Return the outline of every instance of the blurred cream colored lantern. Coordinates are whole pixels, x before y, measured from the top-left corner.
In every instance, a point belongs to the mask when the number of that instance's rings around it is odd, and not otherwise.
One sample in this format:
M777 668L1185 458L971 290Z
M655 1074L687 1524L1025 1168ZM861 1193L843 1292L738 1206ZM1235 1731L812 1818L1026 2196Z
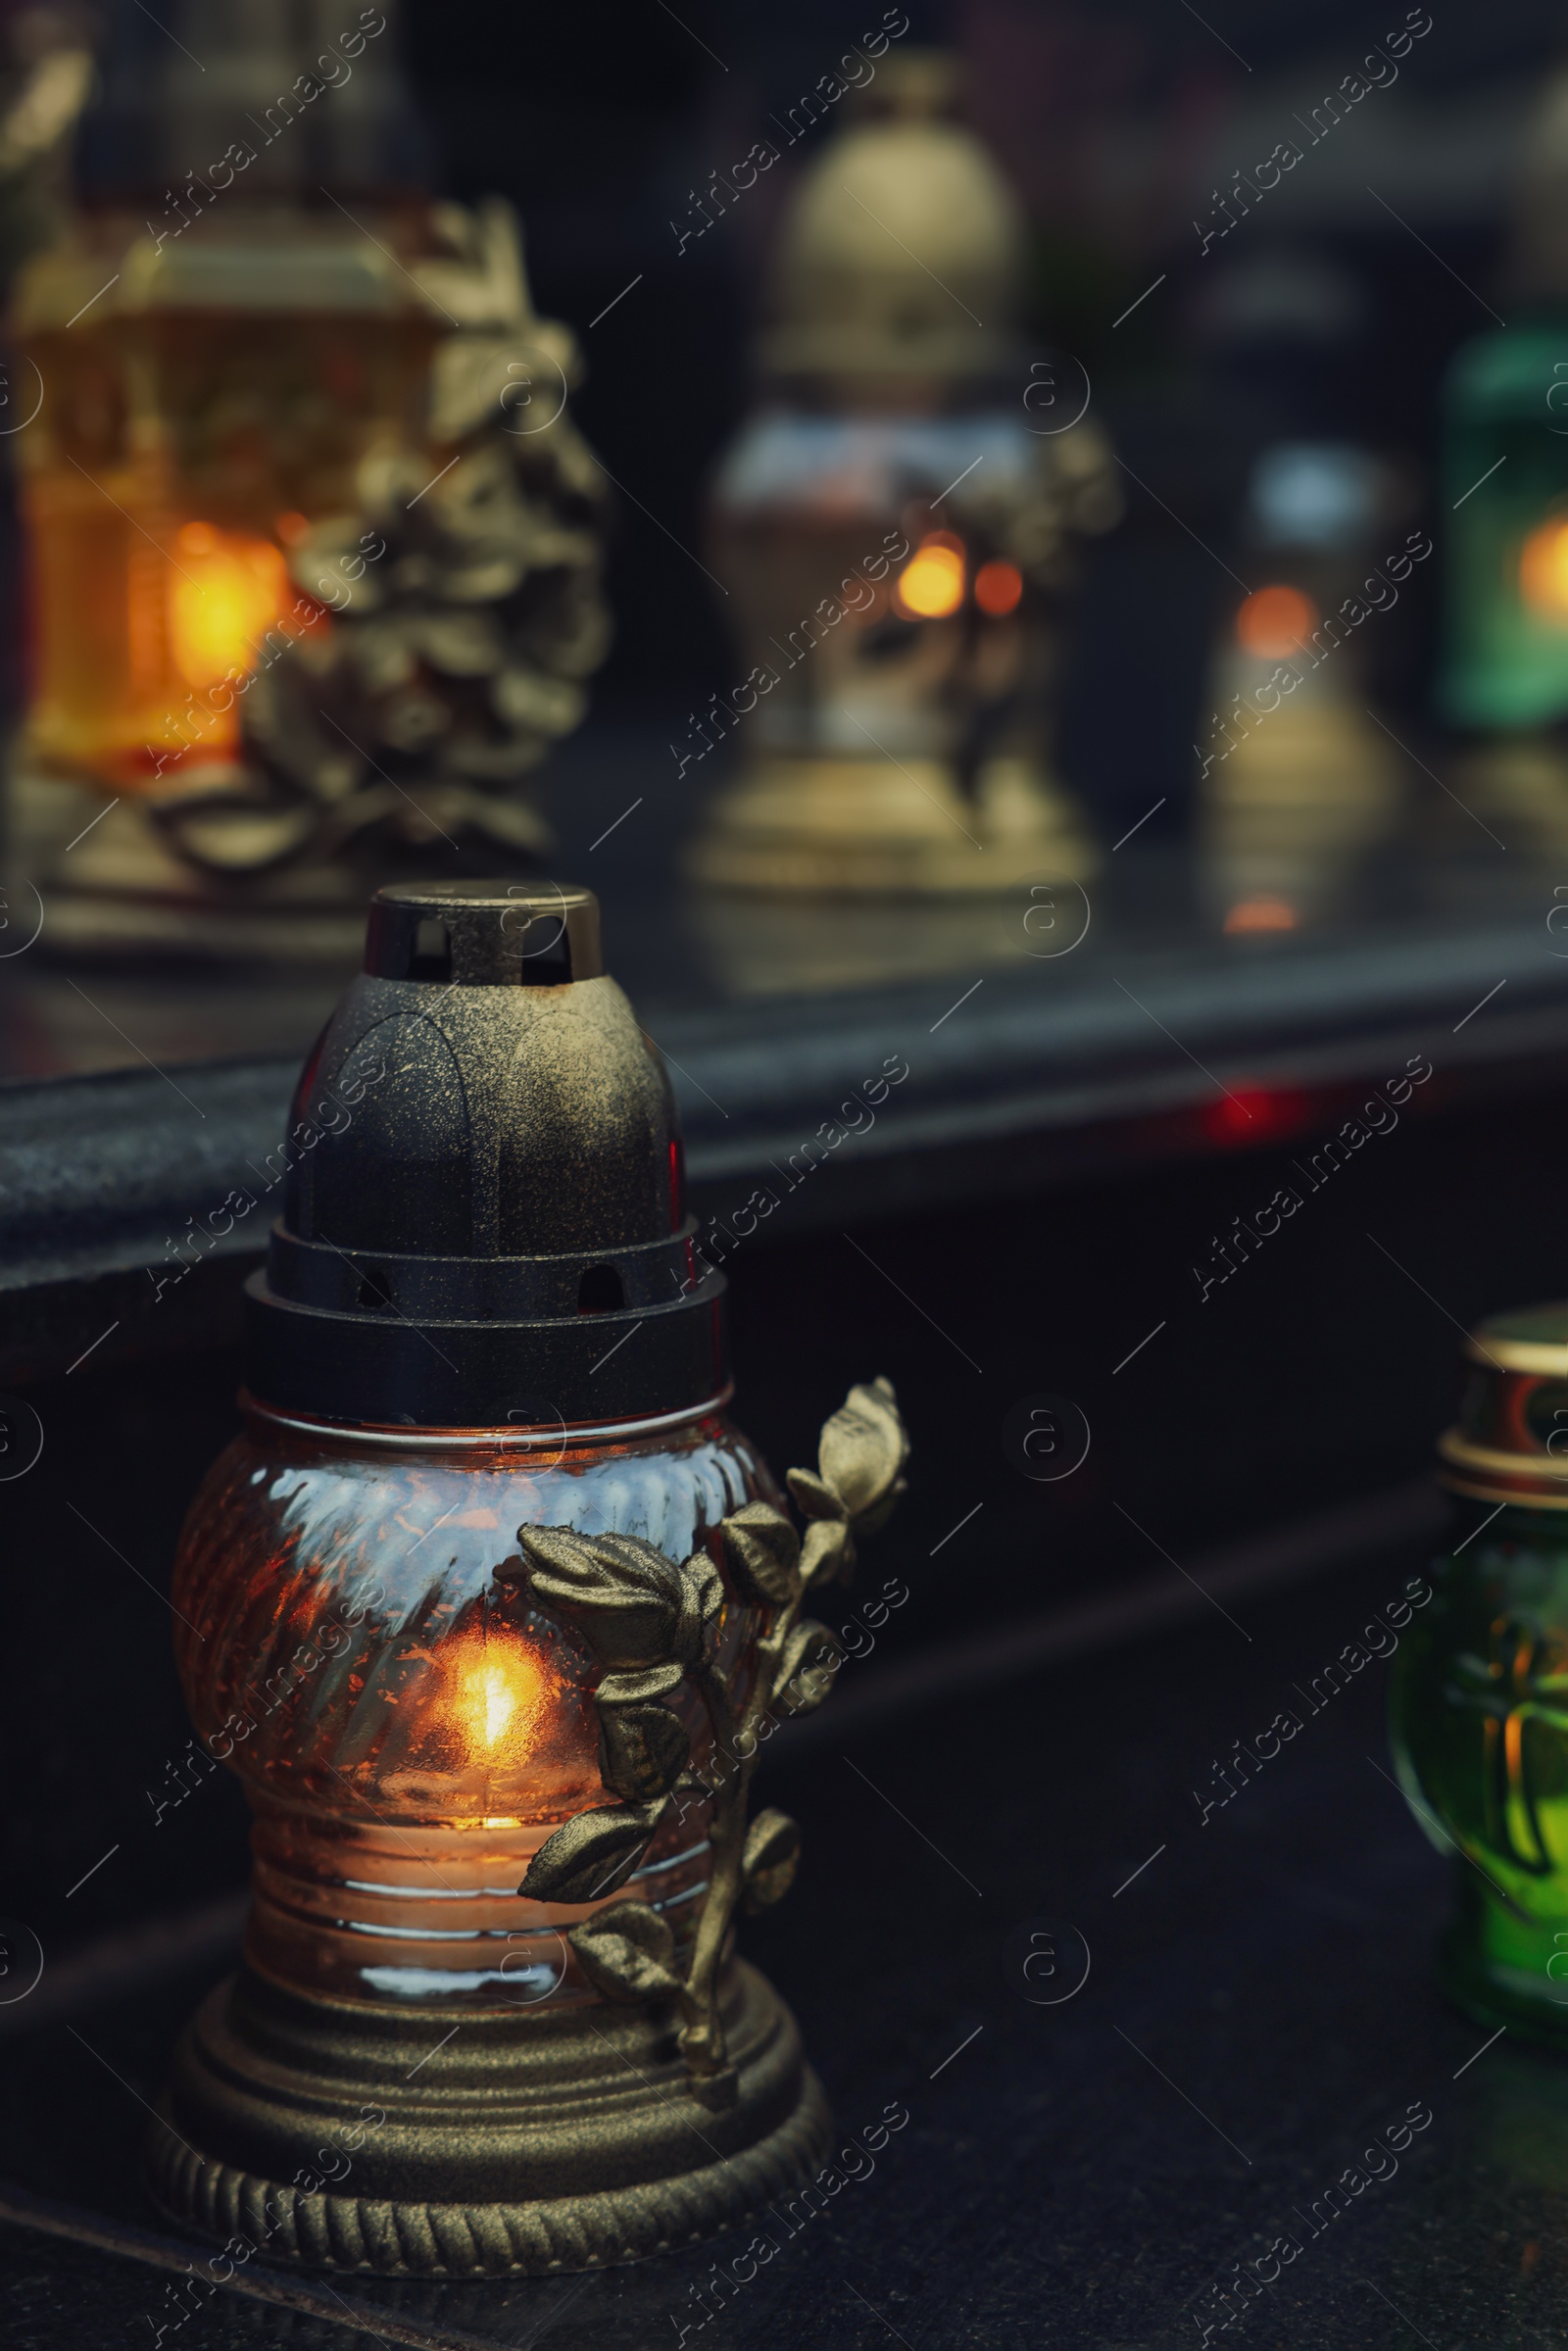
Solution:
M1087 386L1074 363L1029 362L1016 332L1025 230L1019 205L978 139L944 115L955 77L947 58L918 52L885 58L859 108L808 166L788 206L759 355L763 396L721 465L710 512L713 562L731 592L746 678L693 721L680 771L739 725L741 769L716 795L689 863L707 884L780 892L992 893L1046 874L1081 880L1096 864L1086 825L1052 766L1053 682L1076 538L1113 524L1121 508L1105 439L1085 416Z
M1199 833L1202 892L1228 932L1292 930L1341 901L1366 858L1398 823L1406 798L1406 761L1396 742L1367 707L1366 639L1358 633L1397 601L1399 588L1376 567L1361 581L1375 523L1396 503L1396 489L1381 461L1348 443L1276 443L1254 468L1247 520L1247 568L1264 576L1237 607L1215 651L1209 741L1199 747ZM1392 566L1404 579L1417 559L1408 549Z

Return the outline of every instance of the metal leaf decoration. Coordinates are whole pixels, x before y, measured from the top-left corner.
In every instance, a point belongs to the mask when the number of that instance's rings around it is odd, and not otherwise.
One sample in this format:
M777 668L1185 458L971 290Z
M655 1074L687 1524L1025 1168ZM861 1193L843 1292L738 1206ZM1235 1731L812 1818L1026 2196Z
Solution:
M658 1701L607 1705L601 1685L599 1703L601 1730L599 1751L600 1771L604 1784L625 1797L644 1801L667 1795L690 1757L689 1736L678 1718Z
M678 1662L673 1660L638 1669L606 1673L600 1682L595 1694L600 1707L637 1703L668 1695L685 1679L685 1668Z
M822 1625L808 1619L793 1628L784 1646L775 1687L792 1716L812 1712L829 1692L844 1655L837 1639Z
M608 1998L625 2003L678 1996L682 1982L674 1966L674 1935L668 1924L651 1906L633 1901L616 1901L570 1931L567 1939L591 1984Z
M845 1571L854 1556L853 1541L847 1521L822 1517L808 1523L801 1547L800 1570L802 1583L807 1590L830 1582Z
M571 1905L592 1902L617 1889L641 1863L663 1806L662 1798L656 1802L600 1808L575 1815L550 1837L535 1855L517 1891L532 1900Z
M743 1856L743 1906L749 1913L757 1914L782 1898L794 1881L800 1856L801 1835L798 1825L780 1810L768 1809L759 1814L748 1830Z
M837 1493L813 1472L796 1467L786 1472L786 1482L797 1506L808 1519L846 1520L848 1513Z
M829 1693L844 1653L831 1631L798 1615L805 1592L850 1570L857 1535L881 1524L904 1490L907 1444L891 1384L881 1380L856 1389L822 1431L817 1471L790 1470L787 1485L808 1522L804 1543L782 1510L756 1499L721 1520L718 1534L730 1590L760 1620L754 1669L739 1706L706 1641L727 1600L726 1582L706 1550L679 1564L641 1539L562 1528L518 1528L521 1558L495 1570L498 1579L571 1625L599 1659L600 1777L625 1802L581 1813L557 1830L536 1854L518 1891L535 1900L567 1904L602 1900L626 1882L645 1855L675 1788L700 1790L709 1807L710 1880L683 1977L677 1972L673 1932L649 1904L615 1902L572 1929L568 1937L590 1982L609 1999L672 1999L680 2015L680 2047L694 2076L722 2076L728 2063L719 2009L720 1978L736 1907L758 1910L783 1896L795 1875L801 1839L794 1822L769 1809L747 1829L748 1785L767 1717L808 1713ZM709 1719L716 1767L711 1787L692 1767L688 1729L667 1701L684 1682L695 1691Z

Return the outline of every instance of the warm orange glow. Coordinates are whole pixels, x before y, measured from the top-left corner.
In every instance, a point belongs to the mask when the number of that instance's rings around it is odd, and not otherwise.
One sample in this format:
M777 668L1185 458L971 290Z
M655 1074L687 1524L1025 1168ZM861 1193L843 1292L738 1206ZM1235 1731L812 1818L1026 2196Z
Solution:
M514 1747L522 1739L532 1745L531 1734L548 1692L548 1678L537 1655L531 1649L486 1642L464 1662L455 1681L451 1701L466 1735L471 1756L488 1757L502 1746Z
M964 562L961 542L946 532L930 534L922 541L898 580L895 603L906 617L928 618L946 617L956 612L962 603L964 591Z
M308 535L310 528L309 519L296 510L278 514L274 525L278 538L287 546L297 545Z
M1297 927L1298 913L1290 902L1277 896L1261 895L1238 902L1227 910L1222 926L1227 935L1289 931Z
M1024 584L1020 571L1012 563L1002 561L991 561L980 567L974 580L974 600L982 612L992 616L1004 616L1013 612L1022 598Z
M243 675L257 664L257 644L290 603L290 591L283 555L270 541L218 530L206 521L189 521L177 532L174 564L169 578L169 618L172 649L178 671L188 685L201 692L232 674Z
M1525 541L1520 554L1520 590L1524 603L1539 617L1560 625L1568 623L1568 517L1557 516L1540 525Z
M419 1704L421 1749L430 1739L447 1757L447 1767L514 1771L527 1764L545 1734L560 1683L538 1651L514 1630L490 1622L439 1646L430 1657L436 1673L429 1699Z
M1311 600L1297 588L1281 584L1264 587L1249 596L1236 614L1237 639L1244 651L1266 660L1282 660L1304 644L1318 623L1318 613Z

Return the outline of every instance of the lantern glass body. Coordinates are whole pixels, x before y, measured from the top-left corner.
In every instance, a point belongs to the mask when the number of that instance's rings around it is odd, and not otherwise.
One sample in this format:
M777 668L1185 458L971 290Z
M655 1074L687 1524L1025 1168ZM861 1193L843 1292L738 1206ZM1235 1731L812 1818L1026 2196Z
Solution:
M1508 731L1546 725L1568 712L1568 370L1560 325L1544 320L1484 336L1461 351L1451 367L1446 392L1446 499L1450 508L1446 571L1449 646L1442 692L1444 715L1461 726Z
M1430 1836L1467 1857L1455 1863L1456 1915L1442 1949L1445 1987L1473 2015L1568 2047L1568 1512L1477 1500L1460 1503L1452 1546L1432 1574L1433 1597L1403 1633L1392 1675L1392 1726L1400 1779ZM1555 1384L1556 1397L1568 1401L1568 1384Z
M389 254L415 259L421 243L416 206L374 217L382 248L288 206L235 207L166 255L118 215L94 216L22 275L13 332L27 361L18 391L36 385L39 411L17 442L27 539L34 641L27 750L38 768L143 791L173 761L230 760L238 751L242 693L290 638L326 630L343 591L325 578L303 593L287 567L289 548L314 522L357 513L356 469L368 455L422 445L429 360L442 320L409 301ZM115 275L121 284L72 322L77 299Z
M987 711L1013 713L1022 698L1024 732L1041 734L1050 645L1038 605L1004 544L1010 512L1037 491L1041 445L1017 412L979 406L953 413L907 414L891 406L839 415L776 406L754 417L723 465L711 505L711 541L717 565L734 589L744 660L751 665L745 723L754 757L968 760ZM966 471L974 476L974 498L940 496Z
M569 1627L494 1580L523 1523L641 1536L678 1559L706 1546L723 1514L777 1492L751 1445L713 1410L532 1441L517 1432L368 1432L283 1419L252 1404L244 1432L215 1465L190 1511L174 1578L178 1667L201 1739L238 1774L254 1812L254 1898L246 1954L253 1968L295 1992L372 2002L571 2007L596 1998L560 1932L597 1908L526 1901L516 1889L536 1850L570 1816L616 1799L600 1782L593 1691L599 1667ZM675 1803L628 1890L665 1915L682 1946L694 1932L706 1884L707 1801ZM743 1698L756 1664L757 1615L731 1598L717 1629L716 1662ZM697 1766L709 1759L712 1735L695 1698L683 1697Z

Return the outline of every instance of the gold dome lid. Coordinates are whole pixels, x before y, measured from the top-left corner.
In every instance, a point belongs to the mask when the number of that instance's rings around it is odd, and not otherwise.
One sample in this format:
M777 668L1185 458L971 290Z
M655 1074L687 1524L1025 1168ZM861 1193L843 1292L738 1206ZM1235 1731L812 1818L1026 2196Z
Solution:
M912 51L884 60L858 110L824 145L791 196L775 263L768 324L760 340L760 362L768 375L949 380L991 375L1013 361L1025 234L1022 208L982 143L972 132L945 117L957 85L956 62L938 52Z
M1471 1370L1458 1425L1439 1441L1443 1482L1451 1489L1476 1499L1517 1503L1534 1508L1568 1509L1568 1301L1512 1310L1486 1320L1469 1336L1465 1351Z

